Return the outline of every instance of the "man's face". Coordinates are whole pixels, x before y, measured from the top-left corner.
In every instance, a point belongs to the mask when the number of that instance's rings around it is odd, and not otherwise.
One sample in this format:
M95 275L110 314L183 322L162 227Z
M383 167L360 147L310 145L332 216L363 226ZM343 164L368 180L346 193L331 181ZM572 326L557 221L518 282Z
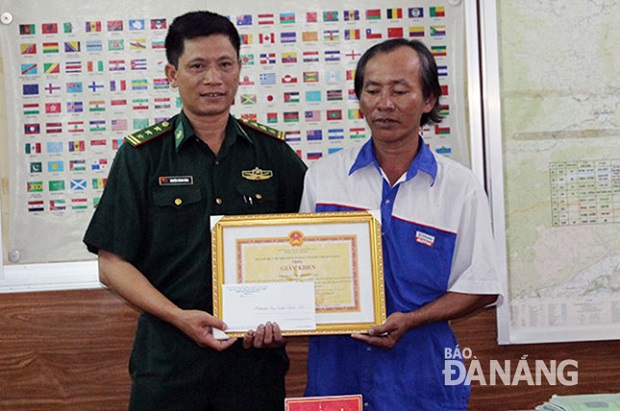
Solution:
M177 87L183 104L184 111L191 116L207 116L228 114L238 88L241 63L230 40L225 35L214 35L207 37L201 37L189 40L185 40L183 53L178 60L178 69L169 63L166 67L166 75L172 87Z
M430 112L434 106L435 98L424 99L419 77L420 63L417 52L409 47L404 46L387 53L379 53L369 60L364 71L364 81L360 95L360 108L372 131L373 139L378 143L401 143L411 139L416 143L422 114Z

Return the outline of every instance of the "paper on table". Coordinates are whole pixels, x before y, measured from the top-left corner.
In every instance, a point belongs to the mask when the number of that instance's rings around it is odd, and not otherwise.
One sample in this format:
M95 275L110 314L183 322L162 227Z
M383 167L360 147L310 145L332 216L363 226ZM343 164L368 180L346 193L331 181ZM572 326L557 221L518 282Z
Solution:
M303 330L316 330L316 317L314 284L310 282L275 282L271 283L222 284L222 320L228 325L227 332L245 332L267 322L276 322L282 331ZM214 336L220 339L227 336L218 330L214 330Z

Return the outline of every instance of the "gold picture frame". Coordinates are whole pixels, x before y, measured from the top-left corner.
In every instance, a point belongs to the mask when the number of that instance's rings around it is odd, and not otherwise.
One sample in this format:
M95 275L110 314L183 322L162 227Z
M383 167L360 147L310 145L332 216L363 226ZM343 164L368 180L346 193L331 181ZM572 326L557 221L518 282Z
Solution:
M226 321L222 288L226 284L239 284L295 281L300 282L313 281L315 290L316 329L310 330L282 330L282 335L308 335L364 333L371 327L383 323L386 317L380 224L370 211L303 213L223 216L212 222L213 292L213 315ZM225 332L231 337L243 336L244 331Z

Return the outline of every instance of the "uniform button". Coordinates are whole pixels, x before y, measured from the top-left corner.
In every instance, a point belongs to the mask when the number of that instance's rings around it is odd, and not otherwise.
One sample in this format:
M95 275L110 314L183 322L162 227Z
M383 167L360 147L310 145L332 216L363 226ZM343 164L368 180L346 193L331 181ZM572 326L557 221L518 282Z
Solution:
M215 162L216 167L217 166L221 165L220 164L220 163L217 159Z
M255 197L256 199L260 200L262 199L262 195L260 194L256 194Z
M183 201L181 198L176 198L174 199L174 203L177 207L178 206L182 205Z
M215 200L218 205L221 205L223 201L222 200L221 198L216 198L216 200Z

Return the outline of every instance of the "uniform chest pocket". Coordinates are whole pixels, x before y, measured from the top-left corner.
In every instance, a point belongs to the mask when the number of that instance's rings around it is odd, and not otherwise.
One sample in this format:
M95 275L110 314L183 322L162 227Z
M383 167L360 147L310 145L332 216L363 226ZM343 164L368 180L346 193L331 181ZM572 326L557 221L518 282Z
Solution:
M195 230L200 226L199 222L204 220L204 207L201 207L201 190L197 187L156 187L152 193L152 203L148 211L148 228L151 232L151 237L155 243L166 242L170 242L174 238L174 247L182 246L186 239L194 235L193 230Z
M171 207L175 209L180 209L189 206L198 202L201 200L201 193L199 187L180 187L176 188L168 187L159 187L153 191L153 205L160 207Z

